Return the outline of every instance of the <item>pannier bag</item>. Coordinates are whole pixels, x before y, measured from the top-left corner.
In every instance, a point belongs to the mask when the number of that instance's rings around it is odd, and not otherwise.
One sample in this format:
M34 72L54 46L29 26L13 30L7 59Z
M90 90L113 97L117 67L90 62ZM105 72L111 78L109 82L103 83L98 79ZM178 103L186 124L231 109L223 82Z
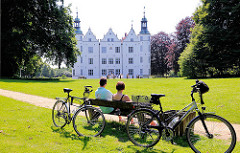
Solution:
M197 85L198 83L197 88L200 88L201 93L203 94L209 91L209 88L207 84L202 81L199 81L198 80Z

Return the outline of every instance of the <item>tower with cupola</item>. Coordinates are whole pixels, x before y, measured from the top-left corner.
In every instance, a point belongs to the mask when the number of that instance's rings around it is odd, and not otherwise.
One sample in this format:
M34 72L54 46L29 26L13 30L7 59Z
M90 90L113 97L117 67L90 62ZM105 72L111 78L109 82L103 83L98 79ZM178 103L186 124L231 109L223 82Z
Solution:
M150 68L151 59L150 42L150 34L148 30L147 22L147 18L145 16L145 7L143 17L141 21L141 31L137 34L136 34L132 24L130 30L127 35L126 33L124 38L120 39L116 35L111 28L108 31L104 36L103 39L97 40L90 27L84 36L82 32L80 26L80 20L78 17L78 11L76 17L74 21L75 32L77 41L77 46L82 54L77 57L77 61L74 65L72 70L73 78L99 78L103 76L107 77L120 77L120 76L124 78L128 77L132 78L141 77L148 77L151 75Z
M151 64L151 53L150 36L151 36L148 30L147 22L148 22L146 17L145 16L145 6L144 8L144 12L143 17L141 21L141 30L138 36L140 41L140 54L139 52L140 60L140 75L143 76L149 76L151 73L151 68L150 70Z

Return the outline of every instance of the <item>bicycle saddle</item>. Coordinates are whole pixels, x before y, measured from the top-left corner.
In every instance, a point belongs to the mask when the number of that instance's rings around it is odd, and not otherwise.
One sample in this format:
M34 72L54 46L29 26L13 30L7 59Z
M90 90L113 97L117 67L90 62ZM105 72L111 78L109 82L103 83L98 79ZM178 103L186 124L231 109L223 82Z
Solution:
M164 97L166 95L162 94L151 94L151 98L150 103L156 104L160 104L160 99L159 101L160 97Z
M63 89L64 93L67 93L65 92L69 93L73 90L72 89L66 88Z
M151 94L152 97L158 99L162 97L166 97L165 96L164 94Z

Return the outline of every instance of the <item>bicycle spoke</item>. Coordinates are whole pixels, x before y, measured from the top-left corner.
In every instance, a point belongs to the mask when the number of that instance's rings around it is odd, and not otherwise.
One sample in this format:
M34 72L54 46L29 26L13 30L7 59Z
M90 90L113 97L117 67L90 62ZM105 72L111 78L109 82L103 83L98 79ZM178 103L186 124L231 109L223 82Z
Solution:
M65 113L66 115L67 110L66 106L63 101L57 101L54 105L52 112L52 117L54 125L58 127L64 127L66 124L66 118Z
M188 142L191 148L196 152L231 152L235 145L236 141L236 135L234 130L230 124L224 119L218 116L209 114L205 117L204 121L210 135L208 136L200 118L196 118L189 126L188 124L187 136Z
M150 147L156 144L159 140L161 136L159 132L156 132L156 127L150 125L150 124L154 119L157 123L158 121L158 125L159 125L159 121L153 118L153 114L151 112L147 111L136 111L136 112L132 114L133 115L129 117L127 124L127 133L130 140L136 145L146 147ZM133 121L134 123L134 124L132 123Z
M74 116L73 124L74 128L78 135L83 136L87 136L89 137L94 136L98 136L103 130L105 126L105 120L104 116L101 111L94 107L88 107L86 108L82 108L78 110Z

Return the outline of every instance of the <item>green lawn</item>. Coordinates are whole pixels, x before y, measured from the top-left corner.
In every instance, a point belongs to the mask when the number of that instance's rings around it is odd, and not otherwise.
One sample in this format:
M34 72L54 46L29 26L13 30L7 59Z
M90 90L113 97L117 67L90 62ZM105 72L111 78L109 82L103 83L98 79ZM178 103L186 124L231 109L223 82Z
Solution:
M164 110L179 109L191 102L190 94L191 88L190 86L194 84L195 80L191 79L179 78L158 78L156 79L123 79L126 85L126 89L125 94L132 95L149 95L153 93L165 94L167 96L161 99ZM203 81L207 83L211 90L203 96L207 107L207 111L214 112L230 121L232 123L236 123L240 124L240 78L227 78L223 79L203 79ZM84 89L83 85L92 85L94 90L98 89L99 83L99 79L89 79L77 80L69 79L57 81L33 81L5 79L0 79L0 88L15 91L51 98L60 97L64 97L66 96L61 89L65 88L69 88L73 89L72 95L78 96L82 97L82 94ZM109 79L107 87L112 93L116 93L115 86L119 79ZM94 92L89 96L94 99Z
M129 141L125 129L125 125L114 122L107 122L105 129L101 135L101 137L95 137L91 138L83 137L78 137L73 129L72 124L65 126L64 129L60 129L53 126L51 115L51 110L45 108L39 107L26 103L18 101L8 98L0 96L0 105L5 107L0 107L0 153L19 152L23 153L28 152L55 152L53 153L72 152L100 153L113 152L111 153L120 152L125 153L132 152L141 153L139 152L152 153L188 153L192 152L188 146L185 140L181 140L177 145L172 145L171 143L167 142L161 140L157 145L152 148L148 149L143 148L135 146ZM238 142L236 147L234 151L236 153L240 150L240 143Z
M62 129L54 128L51 117L51 110L0 96L0 127L0 152L87 152L85 153L93 152L98 153L105 152L128 152L173 153L188 153L192 152L187 143L184 139L177 141L177 146L162 140L153 148L147 149L135 146L129 141L123 124L108 121L106 127L100 137L92 138L78 137L73 128L72 123ZM126 89L125 93L129 95L135 94L149 95L152 93L161 93L166 94L166 97L161 99L165 110L181 108L190 102L190 86L194 84L196 80L190 80L182 78L161 78L159 79L127 79L123 80L126 84ZM240 113L239 109L240 95L240 78L233 78L229 79L203 79L210 86L210 91L204 95L205 102L209 111L215 111L232 123L240 123ZM66 95L61 91L65 86L74 90L72 94L76 96L82 96L83 88L84 85L93 85L94 90L97 89L99 80L97 79L78 80L42 81L29 81L0 79L0 88L32 94L51 98L58 97L63 97ZM108 87L114 94L117 79L108 80ZM238 141L233 153L238 153L240 149L240 143ZM90 95L93 99L94 94ZM206 143L203 147L207 147Z

